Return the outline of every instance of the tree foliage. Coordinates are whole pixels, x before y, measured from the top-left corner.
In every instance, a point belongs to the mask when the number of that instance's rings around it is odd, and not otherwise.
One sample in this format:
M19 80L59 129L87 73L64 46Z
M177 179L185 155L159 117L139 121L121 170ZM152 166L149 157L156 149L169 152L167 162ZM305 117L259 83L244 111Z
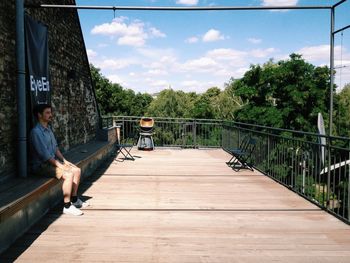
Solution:
M323 114L326 126L328 126L329 102L330 73L328 66L317 67L307 62L299 54L291 54L288 59L277 62L270 60L262 65L251 65L249 69L241 79L230 79L223 91L216 87L209 88L206 92L199 94L192 92L187 93L170 89L166 89L160 92L156 98L146 93L136 93L129 89L124 89L120 84L113 84L101 74L100 70L91 65L91 73L98 103L102 115L117 115L166 117L232 120L280 128L313 132L317 132L317 116L319 112ZM350 83L340 92L334 94L334 134L341 136L350 136Z
M193 107L193 101L196 97L195 93L190 95L182 91L175 91L171 89L166 89L161 91L157 97L157 98L153 100L149 107L147 111L147 115L151 116L160 117L171 117L175 118L184 117L191 117L190 112Z
M128 89L124 89L121 85L112 83L105 77L100 73L100 69L97 68L92 65L90 65L92 80L95 90L96 94L96 98L100 109L101 115L115 115L136 116L140 116L144 115L149 105L152 101L152 96L146 93L144 94L139 93L135 94L134 90Z
M335 102L336 114L335 120L336 134L340 136L346 137L350 137L350 83L349 83L338 93L335 96Z
M311 131L315 132L317 127L317 113L328 114L329 88L329 69L326 67L316 67L302 59L301 55L292 54L288 60L283 60L276 63L270 60L269 62L263 65L252 65L249 71L246 72L243 78L232 83L231 85L236 95L241 97L245 104L243 107L236 111L235 116L236 120L244 122L248 122L263 125L296 130Z

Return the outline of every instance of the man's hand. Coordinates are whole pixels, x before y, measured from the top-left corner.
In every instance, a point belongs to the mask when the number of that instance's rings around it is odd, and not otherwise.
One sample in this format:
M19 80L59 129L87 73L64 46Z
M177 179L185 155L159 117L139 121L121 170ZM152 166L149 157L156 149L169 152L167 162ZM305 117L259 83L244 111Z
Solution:
M57 167L64 170L67 169L66 166L57 160L53 159L52 159L48 160L48 161L52 166Z
M75 167L75 165L68 161L69 160L63 159L63 161L64 165L71 166L71 167Z

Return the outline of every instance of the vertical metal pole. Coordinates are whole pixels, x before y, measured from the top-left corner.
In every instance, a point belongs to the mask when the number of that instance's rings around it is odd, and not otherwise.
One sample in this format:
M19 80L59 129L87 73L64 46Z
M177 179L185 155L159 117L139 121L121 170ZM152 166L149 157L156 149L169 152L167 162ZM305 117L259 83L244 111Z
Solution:
M349 223L350 219L350 165L346 165L346 167L348 170L348 187L347 191L348 189L347 204L347 220ZM350 152L349 150L348 156L348 160L350 160ZM348 149L350 150L350 142L349 140L349 145Z
M335 9L333 6L331 9L331 14L330 45L330 96L329 117L329 133L327 142L328 156L328 163L327 184L327 206L330 199L330 176L331 154L331 140L333 125L333 97L334 75L334 35L335 13Z
M27 142L26 111L26 100L25 77L25 47L24 43L25 39L24 32L24 5L23 0L16 0L16 52L17 74L16 87L17 85L17 99L18 121L18 142L17 161L18 173L19 177L27 177Z
M269 174L270 172L270 134L268 134L267 137L267 170Z
M194 139L193 137L194 145L195 150L197 147L196 132L196 118L193 123L193 135Z
M334 76L334 37L335 17L335 9L333 6L331 9L331 19L330 46L330 96L329 115L329 136L332 136L333 116L333 96Z
M306 159L305 161L306 157L304 152L302 155L303 160L302 165L302 193L305 194L305 185L306 169Z

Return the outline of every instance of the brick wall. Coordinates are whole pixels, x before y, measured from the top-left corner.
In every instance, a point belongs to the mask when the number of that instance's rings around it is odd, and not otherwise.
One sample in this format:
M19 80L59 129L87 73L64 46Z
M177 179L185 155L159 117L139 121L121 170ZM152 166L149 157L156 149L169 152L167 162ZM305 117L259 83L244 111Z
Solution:
M96 102L92 86L88 62L78 16L76 10L50 9L35 9L27 8L26 12L35 19L47 24L49 29L49 54L52 97L52 103L54 114L54 119L52 125L55 134L62 150L66 151L75 146L89 141L94 138L98 127L98 116ZM15 46L15 0L0 1L0 182L9 177L15 175L16 169L16 136L17 132L16 75ZM74 0L46 0L41 2L50 4L75 4ZM41 1L32 1L26 0L26 4Z

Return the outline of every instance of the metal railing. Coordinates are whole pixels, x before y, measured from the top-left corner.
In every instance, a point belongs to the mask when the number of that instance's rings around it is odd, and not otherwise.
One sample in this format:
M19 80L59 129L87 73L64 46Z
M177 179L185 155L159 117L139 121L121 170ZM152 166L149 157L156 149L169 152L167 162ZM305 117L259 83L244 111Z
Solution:
M171 146L186 148L215 147L227 150L238 147L246 136L255 138L257 143L251 158L255 168L314 203L346 222L350 224L350 138L346 138L331 136L322 136L318 134L267 127L242 123L217 120L168 118L155 118L154 141L156 147ZM139 133L139 125L140 117L113 116L103 118L104 128L119 124L121 128L121 141L136 144ZM321 143L321 137L325 138L325 143Z
M191 148L212 147L221 148L222 134L222 121L216 120L196 119L174 118L164 118L154 117L155 122L154 127L153 138L154 142L157 147L174 147ZM121 141L124 143L132 143L136 144L139 134L139 123L141 117L131 116L115 116L111 117L103 117L103 128L111 127L113 125L121 125Z
M226 122L223 126L223 138L222 145L223 149L227 149L239 147L241 141L247 136L253 137L257 140L257 144L251 158L255 168L309 200L346 222L350 223L350 154L350 138L323 136L317 134L280 129L234 122L230 123ZM322 144L320 138L325 138L326 143Z

